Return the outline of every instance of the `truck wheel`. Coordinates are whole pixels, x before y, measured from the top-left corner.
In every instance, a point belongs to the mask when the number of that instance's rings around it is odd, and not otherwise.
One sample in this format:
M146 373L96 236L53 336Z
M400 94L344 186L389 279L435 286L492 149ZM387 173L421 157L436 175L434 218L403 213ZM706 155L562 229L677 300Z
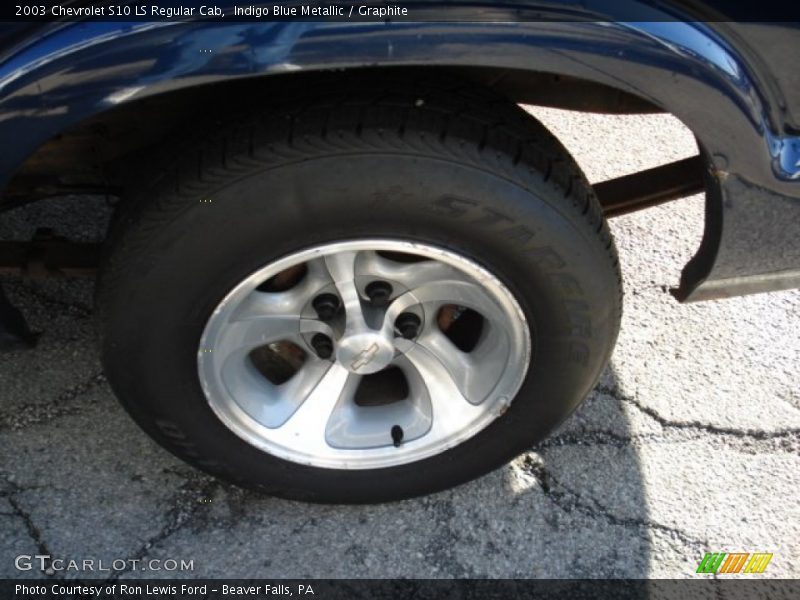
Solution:
M98 285L104 368L116 394L139 425L170 452L206 471L235 483L284 497L323 502L380 502L429 493L470 480L505 463L550 433L592 389L609 358L619 326L621 297L616 251L592 190L565 149L539 124L518 107L487 92L420 84L408 87L325 93L212 129L204 140L187 139L166 148L160 166L141 175L142 184L126 198L109 241L109 255Z

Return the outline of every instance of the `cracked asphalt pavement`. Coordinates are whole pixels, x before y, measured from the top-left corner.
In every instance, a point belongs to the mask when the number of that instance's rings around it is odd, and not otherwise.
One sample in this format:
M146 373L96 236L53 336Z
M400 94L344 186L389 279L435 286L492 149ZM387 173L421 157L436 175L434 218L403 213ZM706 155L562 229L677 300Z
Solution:
M705 551L772 552L774 556L763 577L800 577L800 374L800 291L791 291L690 305L678 305L667 292L696 248L703 230L703 196L699 195L612 221L624 273L625 309L619 341L610 365L586 403L554 436L496 472L456 489L420 499L376 506L318 506L263 497L218 481L188 467L151 442L117 405L99 366L92 319L92 286L87 280L24 282L9 277L3 280L10 299L23 309L34 329L43 332L37 349L0 355L0 577L35 577L41 572L15 570L14 556L39 553L67 559L193 559L195 570L179 573L131 570L112 577L508 577L691 578ZM546 109L533 109L571 149L593 182L692 155L696 149L692 135L670 116L592 116ZM80 197L51 200L0 215L0 239L22 238L46 224L80 239L96 239L110 213L102 199ZM61 572L51 577L110 577L109 573ZM75 208L91 206L76 217Z

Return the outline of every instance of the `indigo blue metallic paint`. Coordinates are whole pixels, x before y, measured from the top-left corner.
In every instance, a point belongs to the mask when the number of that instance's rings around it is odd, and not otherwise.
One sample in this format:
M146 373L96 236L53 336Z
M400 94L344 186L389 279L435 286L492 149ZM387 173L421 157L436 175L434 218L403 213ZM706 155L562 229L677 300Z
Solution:
M401 65L481 66L556 73L602 83L640 96L676 115L694 132L709 163L708 183L709 215L703 247L684 272L680 294L681 299L698 299L800 286L800 138L787 133L791 111L777 77L759 62L757 50L724 38L711 23L654 20L664 15L642 4L643 22L615 22L613 14L605 15L602 21L514 22L515 13L509 12L509 22L397 23L278 22L268 23L114 23L92 22L55 25L14 49L0 65L0 139L14 141L0 153L0 187L4 186L26 157L52 136L97 113L146 96L217 81L298 71ZM800 50L799 31L785 26L781 34L792 33Z

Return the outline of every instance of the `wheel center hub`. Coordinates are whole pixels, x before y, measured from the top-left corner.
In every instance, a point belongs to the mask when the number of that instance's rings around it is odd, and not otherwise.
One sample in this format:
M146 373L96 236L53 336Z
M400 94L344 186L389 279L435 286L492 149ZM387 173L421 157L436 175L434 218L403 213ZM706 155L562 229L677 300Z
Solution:
M339 362L352 373L363 374L369 374L377 372L388 366L394 357L394 348L392 342L379 333L362 332L343 336L337 343L336 357Z

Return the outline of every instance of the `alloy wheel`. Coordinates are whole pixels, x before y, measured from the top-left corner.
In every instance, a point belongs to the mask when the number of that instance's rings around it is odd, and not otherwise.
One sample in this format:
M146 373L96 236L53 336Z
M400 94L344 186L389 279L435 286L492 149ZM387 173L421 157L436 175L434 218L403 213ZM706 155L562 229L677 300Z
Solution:
M216 307L203 332L198 353L199 377L208 402L221 421L242 439L271 454L301 464L340 469L386 468L436 455L472 437L504 413L525 379L531 356L531 334L523 312L509 288L473 260L448 250L425 244L383 239L336 242L297 252L265 266L244 279Z

